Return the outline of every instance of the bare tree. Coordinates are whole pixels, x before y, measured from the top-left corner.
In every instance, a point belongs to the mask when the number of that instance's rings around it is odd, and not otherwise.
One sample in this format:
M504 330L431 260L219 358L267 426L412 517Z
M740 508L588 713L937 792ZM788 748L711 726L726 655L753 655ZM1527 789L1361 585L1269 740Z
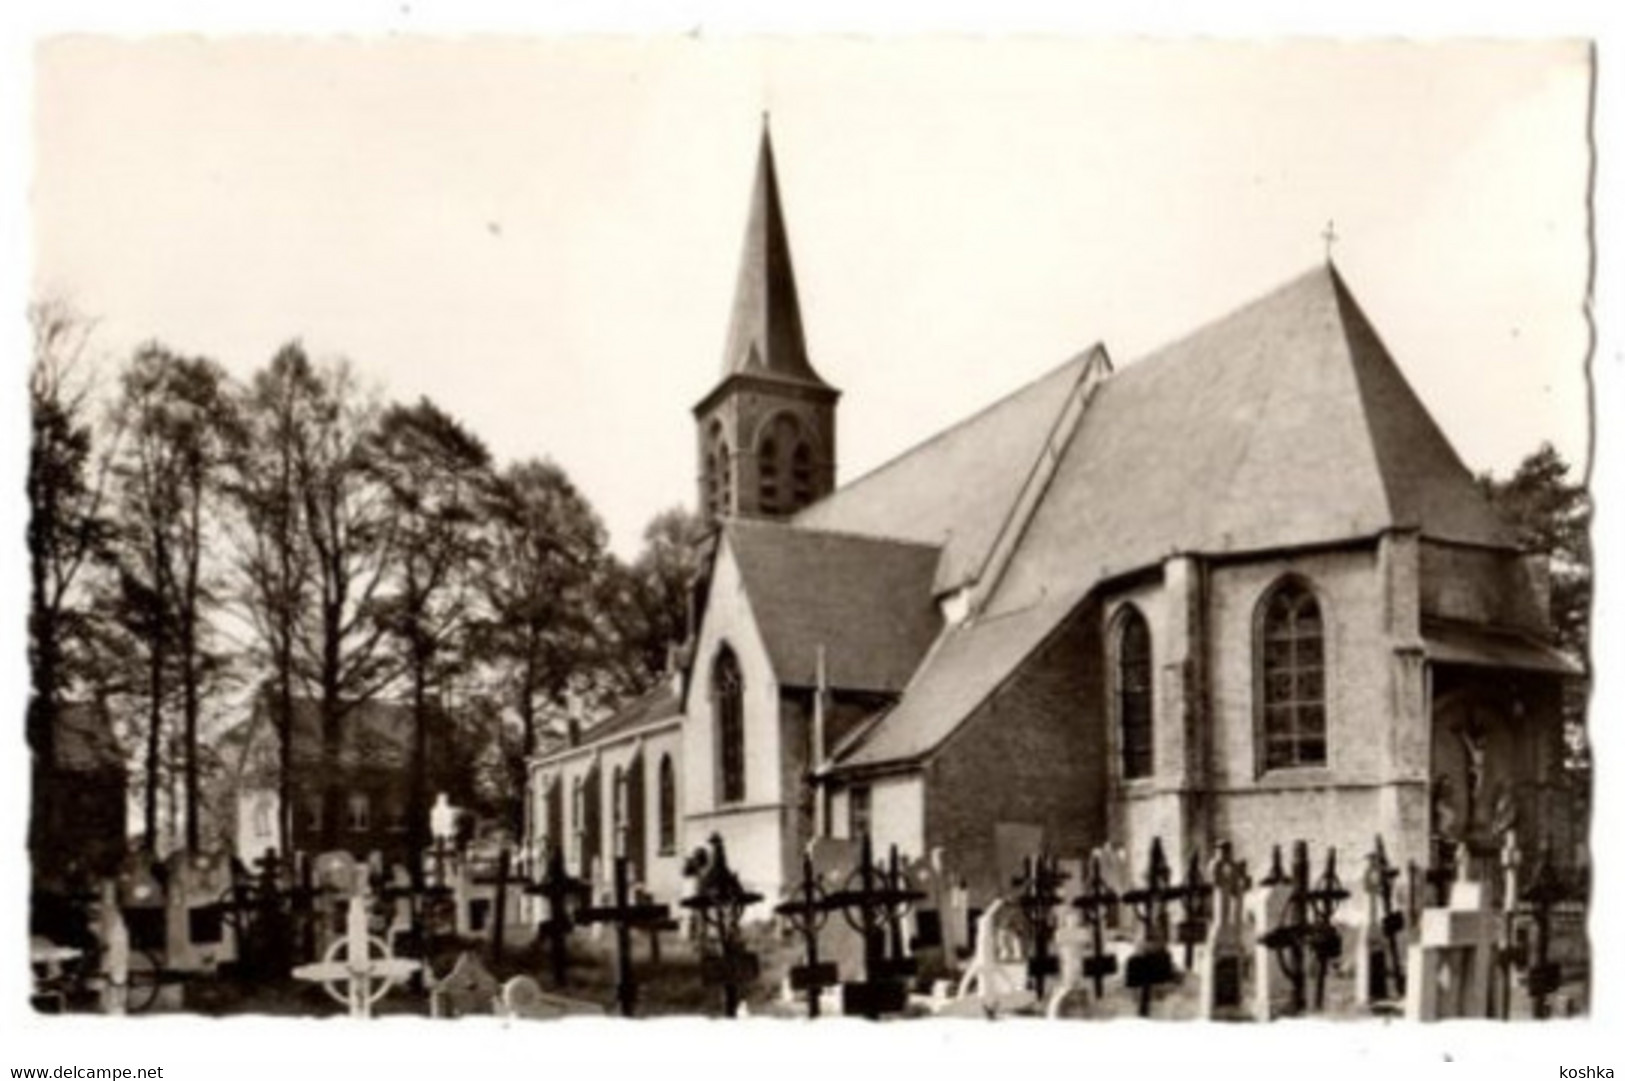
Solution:
M391 636L402 672L410 686L414 733L409 784L407 836L409 851L426 847L428 734L432 692L445 672L460 660L449 647L466 633L472 597L468 570L482 558L482 540L476 527L489 482L490 457L483 443L425 398L412 406L394 406L382 415L369 463L385 491L398 541L398 553L388 592L377 612L378 622Z
M337 772L345 715L375 697L398 674L398 667L383 647L385 628L376 618L376 606L397 549L392 507L369 464L379 413L375 399L361 391L348 364L342 361L319 368L305 437L296 444L295 478L301 498L300 516L309 551L314 613L300 629L296 662L302 681L314 690L319 704L321 827L323 846L334 846L342 796Z
M186 846L194 850L200 843L199 725L204 684L218 671L219 658L210 652L209 619L218 597L206 563L221 470L233 414L224 370L205 358L184 358L155 343L140 348L122 373L119 413L127 435L115 469L119 484L120 564L126 625L144 651L148 676L145 823L149 850L156 845L158 799L166 700L172 678L179 695Z
M56 720L65 692L81 665L89 615L83 603L83 571L109 554L112 526L104 512L108 456L94 447L88 348L91 324L62 302L40 302L29 308L34 359L30 372L31 439L27 479L30 516L26 533L30 564L30 651L32 691L29 713L29 743L47 761L52 757Z
M313 588L312 548L305 528L299 473L299 462L308 459L314 414L323 398L322 384L300 344L289 343L242 390L238 406L241 422L232 446L228 487L235 510L233 537L239 601L256 640L260 659L270 675L259 695L259 702L270 707L278 741L278 850L291 852L294 805L293 715L298 670L296 652Z

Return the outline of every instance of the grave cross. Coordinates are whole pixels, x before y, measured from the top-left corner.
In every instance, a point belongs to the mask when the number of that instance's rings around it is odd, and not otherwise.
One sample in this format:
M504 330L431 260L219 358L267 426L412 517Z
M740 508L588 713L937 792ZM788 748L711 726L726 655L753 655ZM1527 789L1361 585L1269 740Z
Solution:
M1307 842L1294 842L1291 888L1282 916L1282 922L1265 934L1263 944L1275 953L1277 961L1290 983L1292 993L1289 1011L1294 1014L1305 1013L1308 1007L1307 990L1310 957L1314 957L1316 982L1315 1008L1323 1008L1325 981L1331 962L1340 952L1340 938L1330 919L1338 904L1349 895L1337 878L1335 866L1335 849L1329 849L1325 871L1315 884L1311 885Z
M1207 932L1206 949L1199 959L1199 1018L1210 1019L1242 1006L1242 977L1246 950L1244 928L1243 900L1251 884L1245 862L1235 860L1230 842L1219 842L1208 872L1212 885L1212 920Z
M612 923L615 928L617 951L617 1001L623 1017L633 1017L636 1001L636 988L632 959L631 933L634 928L657 929L672 929L676 925L671 921L669 907L663 904L633 904L628 881L628 857L622 854L615 857L613 872L614 902L612 906L588 906L577 915L581 923Z
M1103 997L1103 980L1117 972L1117 957L1104 949L1104 925L1115 911L1119 899L1117 894L1108 884L1104 875L1102 853L1097 848L1090 856L1090 869L1085 890L1073 903L1080 910L1090 929L1092 952L1084 962L1082 974L1093 982L1097 1000Z
M552 979L557 989L568 985L568 937L574 925L570 915L570 908L590 893L590 888L582 881L568 874L565 868L562 852L557 846L549 845L544 874L541 880L525 887L526 894L542 897L548 904L548 917L538 925L538 935L548 941Z
M866 833L862 841L860 863L846 887L830 895L827 903L839 910L864 944L865 978L861 983L848 984L843 988L847 1012L874 1020L885 1013L900 1012L907 1004L907 981L916 971L913 959L903 955L901 925L908 906L924 896L923 892L911 889L903 883L896 845L891 846L887 868L875 867L870 839ZM892 948L891 957L885 956L888 937Z
M1185 916L1176 927L1177 938L1184 945L1184 967L1187 972L1193 967L1194 948L1197 943L1205 941L1210 917L1213 886L1202 878L1200 851L1193 849L1187 865L1185 881L1177 897Z
M1128 962L1125 974L1126 986L1139 991L1139 1015L1149 1017L1153 988L1174 980L1173 962L1168 949L1167 902L1181 895L1182 889L1171 884L1171 874L1159 837L1152 839L1145 886L1126 891L1121 900L1132 909L1141 926L1140 938Z
M701 976L706 984L723 988L724 1016L735 1017L740 1001L740 989L758 977L761 966L757 955L743 948L740 927L743 910L763 899L761 894L745 889L738 877L728 866L724 844L719 834L712 834L709 840L710 851L701 850L692 857L687 872L698 879L694 895L682 901L682 906L696 912L700 928Z
M1542 843L1534 871L1519 900L1530 906L1535 930L1534 953L1528 965L1525 978L1528 992L1532 999L1534 1016L1539 1020L1550 1017L1549 997L1558 990L1561 982L1561 966L1551 960L1552 914L1555 904L1567 898L1567 893L1551 859L1549 843Z
M1055 910L1061 902L1059 887L1067 879L1053 858L1041 854L1035 859L1028 857L1024 862L1024 872L1011 883L1020 889L1018 904L1029 932L1028 984L1039 998L1043 998L1046 980L1060 971L1058 958L1050 951L1055 932Z
M823 989L838 984L839 976L836 964L819 960L818 937L832 907L813 868L811 857L804 854L802 879L793 898L776 906L775 911L786 919L792 930L802 937L806 959L804 964L792 967L789 973L791 990L805 991L809 1018L820 1017L820 1000Z
M1406 924L1405 914L1396 908L1393 897L1393 886L1400 872L1389 863L1382 838L1377 835L1373 851L1368 856L1362 885L1367 897L1367 910L1357 964L1363 968L1363 978L1359 978L1356 992L1362 1001L1373 1003L1388 999L1390 978L1399 995L1404 995L1404 963L1398 939Z
M292 973L298 979L321 983L329 996L346 1005L351 1017L364 1018L372 1016L372 1007L394 986L417 972L421 967L418 962L395 958L386 943L370 934L368 908L369 897L364 888L349 897L345 935L332 943L323 961L298 967Z

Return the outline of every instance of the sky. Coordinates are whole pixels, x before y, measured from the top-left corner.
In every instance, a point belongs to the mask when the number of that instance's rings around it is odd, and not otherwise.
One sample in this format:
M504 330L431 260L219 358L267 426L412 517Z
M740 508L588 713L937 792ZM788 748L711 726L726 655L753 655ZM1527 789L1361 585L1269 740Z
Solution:
M934 40L648 38L339 40L67 37L36 49L31 291L66 298L98 321L97 342L112 359L153 337L246 375L294 337L319 356L347 356L388 399L432 398L484 438L499 461L544 455L561 463L605 519L616 551L634 553L644 523L665 506L694 500L693 406L717 381L763 111L770 119L812 362L841 391L839 477L852 478L1099 341L1122 366L1322 261L1328 220L1336 224L1332 256L1396 359L1470 468L1506 472L1544 440L1578 464L1586 457L1588 54L1583 44L1256 44Z

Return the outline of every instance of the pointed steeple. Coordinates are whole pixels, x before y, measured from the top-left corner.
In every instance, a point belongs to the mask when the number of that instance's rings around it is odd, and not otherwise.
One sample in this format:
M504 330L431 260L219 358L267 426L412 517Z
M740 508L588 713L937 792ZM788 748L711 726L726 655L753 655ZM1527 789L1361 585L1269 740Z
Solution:
M825 381L812 369L807 353L768 120L764 112L755 181L734 295L730 326L723 361L723 376L749 374L823 386Z
M694 408L698 434L700 506L709 523L731 516L783 518L824 497L834 488L836 453L835 409L840 393L817 374L808 358L770 132L764 115L756 173L720 380Z

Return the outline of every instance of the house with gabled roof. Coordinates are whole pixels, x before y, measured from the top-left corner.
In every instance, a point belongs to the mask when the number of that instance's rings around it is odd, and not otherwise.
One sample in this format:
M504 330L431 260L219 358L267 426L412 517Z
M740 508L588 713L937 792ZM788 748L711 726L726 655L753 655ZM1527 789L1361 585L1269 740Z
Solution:
M999 891L1012 842L1079 858L1103 843L1123 847L1138 867L1155 837L1176 860L1228 840L1255 867L1266 866L1270 847L1301 838L1357 862L1380 834L1392 860L1426 865L1446 848L1488 853L1508 827L1561 844L1571 824L1563 781L1560 688L1578 667L1552 646L1545 554L1518 549L1330 260L1150 355L1119 367L1099 344L863 477L835 486L835 391L808 359L770 140L765 130L721 380L696 406L701 506L711 529L695 594L693 632L660 723L680 735L681 832L688 848L717 833L749 886L772 896L793 880L810 837L867 835L917 856L937 850L976 897ZM545 837L580 834L566 814ZM601 754L590 730L571 753Z

